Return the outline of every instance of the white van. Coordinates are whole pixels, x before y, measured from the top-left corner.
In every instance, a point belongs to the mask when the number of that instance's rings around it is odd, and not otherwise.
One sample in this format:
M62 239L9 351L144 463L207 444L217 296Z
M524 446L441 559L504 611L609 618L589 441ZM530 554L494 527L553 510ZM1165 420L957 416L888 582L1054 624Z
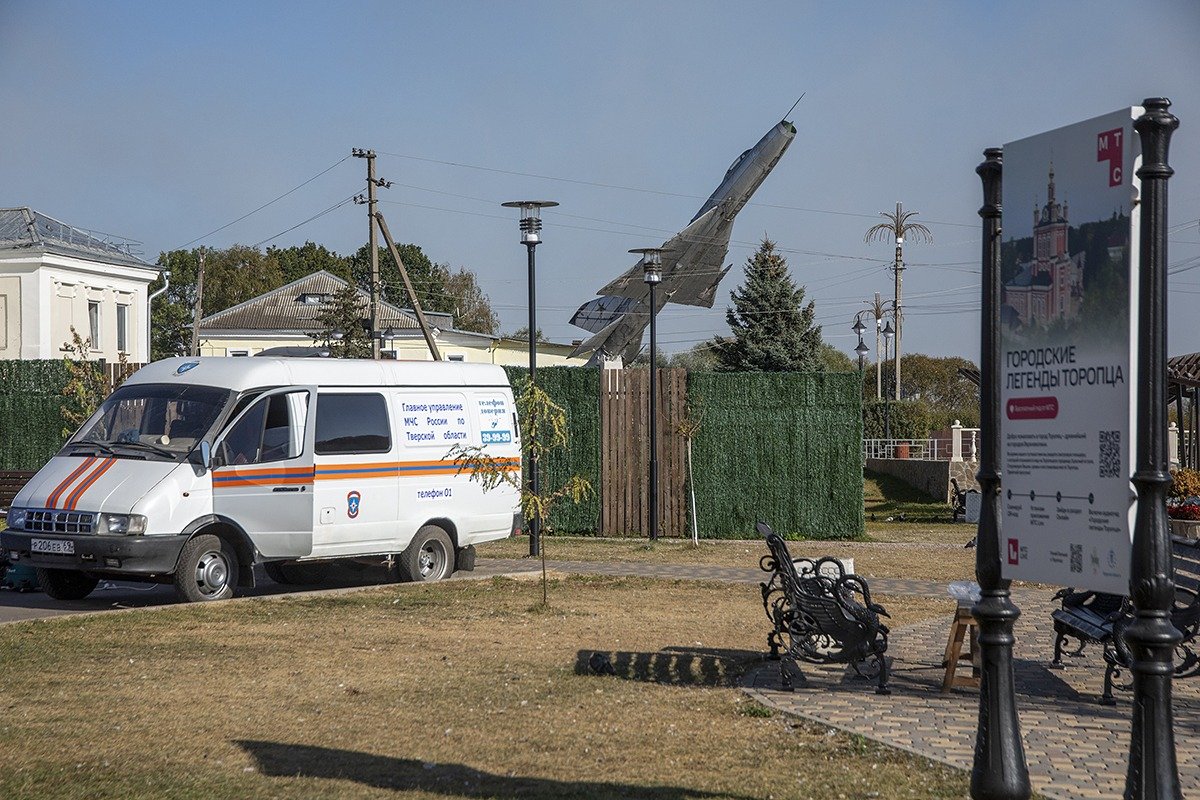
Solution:
M505 373L499 366L446 362L412 362L327 359L177 358L152 363L130 376L16 496L0 544L14 562L35 566L46 593L58 599L81 599L104 577L173 583L184 601L220 600L254 583L253 565L262 563L270 577L284 583L311 582L333 558L380 557L403 580L436 580L473 566L474 544L506 537L520 530L518 491L507 484L487 492L447 455L453 445L481 445L520 478L520 442L514 398Z

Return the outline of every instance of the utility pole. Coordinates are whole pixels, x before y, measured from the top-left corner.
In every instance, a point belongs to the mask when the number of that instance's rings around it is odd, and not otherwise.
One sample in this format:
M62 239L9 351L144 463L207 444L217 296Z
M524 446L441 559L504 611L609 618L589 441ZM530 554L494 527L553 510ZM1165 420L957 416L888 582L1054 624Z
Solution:
M202 317L205 264L206 255L205 248L201 246L199 256L199 263L197 275L196 292L193 313L193 322L190 353L194 356L199 356L200 322Z
M896 238L893 269L895 285L894 302L895 330L895 371L894 375L895 389L895 400L900 401L901 363L902 316L902 273L904 268L902 252L903 242L903 231L897 231ZM902 213L902 205L897 201L896 214L899 219Z
M367 159L367 196L369 233L368 242L371 268L370 289L370 321L373 359L378 360L381 354L381 344L377 335L380 294L380 280L376 226L376 187L381 184L375 178L375 151L353 148L352 156Z
M873 310L876 323L875 334L876 332L876 358L877 388L876 401L882 400L882 364L881 337L883 310L883 306L879 292L875 292L874 297Z
M408 273L384 219L382 213L376 213L374 219L383 235L390 252L399 270L405 288L421 330L434 361L442 361L441 355L409 277Z
M893 304L893 314L895 321L895 400L900 400L902 309L902 274L904 267L902 252L905 237L910 235L918 242L932 243L932 234L924 224L907 222L919 212L904 212L901 203L897 202L895 213L881 212L886 221L878 224L869 229L864 242L893 240L895 245L893 269L895 276L895 294Z

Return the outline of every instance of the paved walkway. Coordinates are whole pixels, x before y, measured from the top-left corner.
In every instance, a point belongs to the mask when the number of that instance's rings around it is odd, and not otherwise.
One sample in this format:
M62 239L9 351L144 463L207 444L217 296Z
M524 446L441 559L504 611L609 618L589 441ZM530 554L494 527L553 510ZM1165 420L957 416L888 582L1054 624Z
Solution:
M547 569L561 572L672 579L725 581L758 585L768 575L760 569L711 565L650 564L638 562L607 562L547 560ZM936 598L949 600L945 583L920 580L889 578L868 578L872 595L904 595ZM535 559L488 559L479 559L479 565L502 572L519 572L540 570L540 561Z
M1082 659L1065 659L1067 668L1058 672L1046 668L1053 653L1049 592L1026 591L1013 594L1023 613L1016 626L1015 671L1018 707L1033 788L1048 797L1087 800L1122 797L1129 740L1130 692L1117 692L1117 707L1100 707L1104 666L1098 647L1089 647ZM893 695L875 696L873 684L847 675L845 669L804 667L808 685L798 684L795 693L779 691L777 664L768 662L747 676L746 692L768 706L967 770L971 770L978 708L978 691L958 688L948 695L939 693L944 670L940 667L949 627L948 619L930 621L890 633L889 654L894 657ZM1174 681L1175 732L1182 786L1195 788L1200 782L1200 681Z

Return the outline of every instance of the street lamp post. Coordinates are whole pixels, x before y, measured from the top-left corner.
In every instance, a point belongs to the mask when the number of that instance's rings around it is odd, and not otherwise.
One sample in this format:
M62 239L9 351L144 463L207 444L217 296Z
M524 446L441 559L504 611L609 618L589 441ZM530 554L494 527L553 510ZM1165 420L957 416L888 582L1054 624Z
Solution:
M542 226L540 214L542 208L555 207L558 202L525 200L505 202L501 206L520 209L520 228L522 235L521 241L527 247L528 273L528 293L529 377L531 390L536 388L536 305L535 248L540 242L539 234ZM536 420L531 417L528 421L528 490L536 498L540 491L537 454L534 444L536 440ZM530 540L530 556L538 556L541 550L541 519L535 514L528 524Z
M649 404L649 491L648 514L650 531L649 536L650 541L656 541L658 537L658 452L656 410L657 406L656 357L656 288L662 278L662 269L661 256L666 250L659 248L634 248L629 253L641 255L645 281L649 288L650 323Z
M858 341L855 350L858 360L858 368L861 379L864 369L864 358L869 349L863 341L863 333L866 329L861 320L862 311L856 316L852 330L858 336Z
M890 426L890 386L888 391L884 392L884 427L885 439L890 441L891 437ZM891 341L895 334L890 319L883 329L882 334L884 338L884 361L888 361L888 353ZM896 380L893 371L892 381Z

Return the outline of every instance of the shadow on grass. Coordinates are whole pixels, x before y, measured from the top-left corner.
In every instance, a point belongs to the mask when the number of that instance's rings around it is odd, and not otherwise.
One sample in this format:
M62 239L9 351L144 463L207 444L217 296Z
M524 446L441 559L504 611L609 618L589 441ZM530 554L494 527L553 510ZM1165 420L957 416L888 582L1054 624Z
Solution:
M934 499L922 491L894 477L864 469L864 510L869 520L873 513L878 520L903 514L907 522L951 522L951 509L947 502Z
M678 685L724 687L736 685L738 679L748 667L762 660L763 653L736 649L669 647L657 652L605 651L578 650L574 673L581 675L612 675L620 679L669 685Z
M248 740L240 740L235 742L255 759L262 774L273 777L349 780L375 788L397 791L421 791L450 797L479 798L641 798L648 800L685 800L725 797L741 800L742 796L710 792L682 787L634 785L611 782L565 781L541 778L494 774L460 764L437 763L308 745Z

